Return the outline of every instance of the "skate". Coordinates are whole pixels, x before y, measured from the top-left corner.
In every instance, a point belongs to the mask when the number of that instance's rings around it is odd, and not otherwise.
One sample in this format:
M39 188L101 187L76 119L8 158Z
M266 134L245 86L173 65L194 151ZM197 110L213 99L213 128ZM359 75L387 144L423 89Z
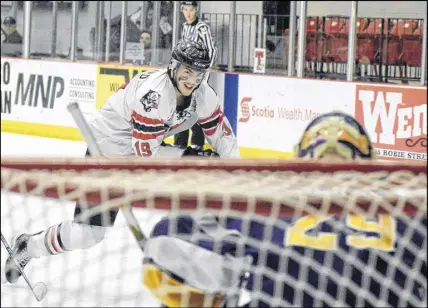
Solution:
M31 235L27 234L22 234L15 238L12 243L12 248L13 256L20 265L23 270L31 259L32 258L28 255L27 248L27 244ZM10 283L14 283L18 280L21 275L15 263L10 256L9 256L5 264L5 268L4 268L6 280Z
M196 150L198 151L202 151L203 150L203 146L199 146L199 145L192 144L191 147Z

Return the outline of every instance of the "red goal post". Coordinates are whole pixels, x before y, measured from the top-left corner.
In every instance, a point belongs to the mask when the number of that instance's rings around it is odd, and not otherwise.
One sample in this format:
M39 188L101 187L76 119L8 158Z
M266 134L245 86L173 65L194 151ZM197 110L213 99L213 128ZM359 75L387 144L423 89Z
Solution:
M267 226L280 219L286 218L296 224L289 225L288 233L298 231L295 238L287 237L288 244L319 249L320 238L326 234L310 235L310 227L321 226L326 216L349 217L365 217L354 221L347 218L347 227L352 227L352 232L376 233L377 239L394 242L400 252L396 256L402 256L405 249L411 251L413 258L426 265L426 253L419 248L426 247L426 225L411 222L427 219L427 162L410 162L402 163L375 161L332 162L281 160L215 159L197 158L163 159L133 159L128 158L108 159L89 158L81 159L62 159L12 158L2 157L1 178L2 193L15 193L47 198L80 202L89 205L92 213L125 204L138 208L143 208L146 212L162 210L165 215L188 215L212 213L220 217L233 217L237 219L254 219ZM387 261L403 271L411 271L414 282L402 286L391 277L387 277L387 286L381 288L377 297L363 292L361 303L390 305L391 301L388 289L405 294L402 301L413 305L426 304L426 280L408 264L398 266L394 256L386 256ZM382 234L384 226L372 220L386 213L409 224L411 231L405 233L406 239L388 239L388 234ZM282 305L304 303L302 298L292 300L283 296L263 294L255 280L252 291L254 300ZM346 241L359 251L372 243L373 237L356 235L350 241L351 235L347 234ZM326 298L315 299L316 303L325 303L329 305L348 304L342 297L335 298L326 294ZM415 232L422 235L421 247L410 244L411 248L404 245L413 238ZM419 297L413 293L416 284L425 290L424 296ZM271 273L273 281L283 283L284 277L280 272L277 276ZM316 288L309 286L307 291L314 299L317 295ZM342 249L340 245L335 248L338 254L346 254L346 249ZM318 217L313 221L302 221L301 217ZM355 287L352 278L348 277L347 284ZM249 236L247 227L242 229L244 237ZM8 205L6 210L13 211L14 206ZM267 241L261 234L260 243ZM180 236L172 230L170 236ZM357 258L357 251L352 258Z

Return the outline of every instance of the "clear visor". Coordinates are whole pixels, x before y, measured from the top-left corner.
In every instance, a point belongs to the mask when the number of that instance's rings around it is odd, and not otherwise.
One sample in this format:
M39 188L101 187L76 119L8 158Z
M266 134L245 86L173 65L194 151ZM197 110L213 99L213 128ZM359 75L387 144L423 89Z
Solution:
M198 69L182 64L180 68L181 69L177 71L177 77L178 81L185 81L197 84L199 84L204 80L205 76L208 72L208 70Z

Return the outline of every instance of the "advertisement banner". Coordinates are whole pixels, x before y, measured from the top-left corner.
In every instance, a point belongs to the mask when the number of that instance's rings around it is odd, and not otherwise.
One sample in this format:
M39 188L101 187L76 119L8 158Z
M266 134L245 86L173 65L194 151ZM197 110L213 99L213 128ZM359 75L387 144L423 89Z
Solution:
M99 109L105 104L109 97L113 95L120 87L127 83L136 75L144 71L154 70L160 68L152 67L148 67L128 66L106 65L98 65L97 70L97 87L96 108Z
M400 160L427 160L427 88L422 88L357 84L356 88L355 97L355 116L358 121L364 125L376 150L379 159Z
M84 112L88 112L94 109L96 92L96 64L89 64L33 60L1 58L1 121L10 121L69 127L76 127L73 120L66 107L71 102L78 102Z
M255 48L254 51L254 58L253 69L253 73L260 73L264 74L265 73L266 57L266 49L259 48Z
M355 84L343 82L334 82L293 78L240 75L239 79L237 129L239 146L243 147L284 152L292 152L294 146L298 141L304 129L311 120L323 113L335 110L342 111L352 115L355 109L354 102Z

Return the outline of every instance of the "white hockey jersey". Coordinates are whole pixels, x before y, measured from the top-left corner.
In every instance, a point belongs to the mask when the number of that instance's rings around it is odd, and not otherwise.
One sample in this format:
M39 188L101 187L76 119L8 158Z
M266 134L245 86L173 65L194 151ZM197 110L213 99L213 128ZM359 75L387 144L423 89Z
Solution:
M182 150L172 147L161 146L162 141L166 138L188 129L198 122L201 126L208 142L221 157L240 157L236 138L225 115L220 108L220 99L212 88L204 81L190 96L185 99L183 106L177 106L175 88L168 76L167 69L160 70L144 72L135 76L128 84L124 86L111 96L99 112L96 112L88 122L102 151L105 156L128 156L135 155L143 157L162 156L181 156Z

